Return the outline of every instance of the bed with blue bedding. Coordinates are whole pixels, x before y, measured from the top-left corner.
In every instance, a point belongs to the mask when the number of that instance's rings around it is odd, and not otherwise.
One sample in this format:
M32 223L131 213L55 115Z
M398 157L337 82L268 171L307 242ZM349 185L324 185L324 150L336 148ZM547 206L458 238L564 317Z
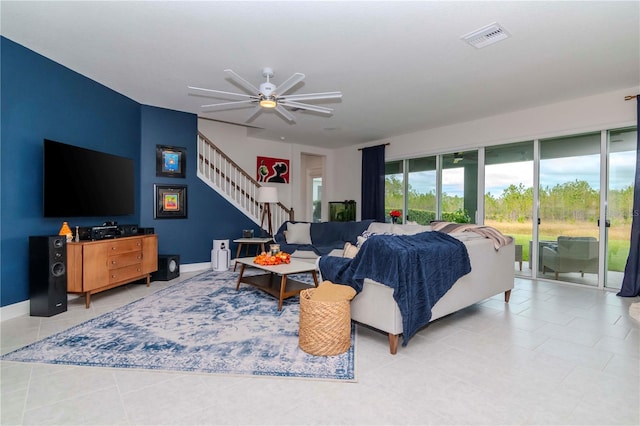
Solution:
M393 288L393 296L402 315L403 347L417 331L431 320L431 309L459 278L471 272L471 264L465 244L449 235L441 232L422 232L414 235L376 235L369 237L353 259L330 256L322 256L318 263L323 279L338 283L350 285L358 292L362 290L364 280L368 278Z

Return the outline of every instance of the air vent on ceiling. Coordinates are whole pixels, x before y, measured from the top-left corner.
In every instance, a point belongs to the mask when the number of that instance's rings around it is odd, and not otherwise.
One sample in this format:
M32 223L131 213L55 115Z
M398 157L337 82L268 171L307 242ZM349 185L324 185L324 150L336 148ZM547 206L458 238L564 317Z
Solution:
M510 37L509 33L497 23L493 23L460 37L465 41L472 46L477 48L481 48L505 39Z

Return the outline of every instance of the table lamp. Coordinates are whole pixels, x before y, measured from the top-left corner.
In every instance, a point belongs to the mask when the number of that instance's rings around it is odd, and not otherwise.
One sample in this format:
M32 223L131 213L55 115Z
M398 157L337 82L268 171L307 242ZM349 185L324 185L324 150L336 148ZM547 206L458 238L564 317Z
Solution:
M269 187L263 186L258 188L257 197L257 202L264 204L261 216L261 229L264 229L263 225L266 217L268 224L268 229L269 237L273 237L272 225L272 221L270 207L270 203L278 203L278 190L274 187Z

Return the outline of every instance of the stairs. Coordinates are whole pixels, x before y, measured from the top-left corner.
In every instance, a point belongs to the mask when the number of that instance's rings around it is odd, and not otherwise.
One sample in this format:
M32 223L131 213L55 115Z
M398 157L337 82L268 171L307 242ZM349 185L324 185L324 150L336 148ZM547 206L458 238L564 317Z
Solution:
M261 185L242 169L200 132L198 132L198 164L197 175L203 181L241 211L258 225L262 223L261 217L264 206L256 201L258 190ZM288 208L279 202L271 205L272 226L275 232L284 222L294 220L294 213L293 208ZM268 225L265 221L262 227L268 229Z

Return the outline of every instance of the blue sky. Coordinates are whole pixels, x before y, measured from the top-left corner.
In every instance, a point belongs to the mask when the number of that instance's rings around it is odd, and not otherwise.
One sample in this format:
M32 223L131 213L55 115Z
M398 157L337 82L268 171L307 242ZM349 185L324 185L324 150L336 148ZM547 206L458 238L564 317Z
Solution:
M559 184L576 180L586 180L592 188L599 190L600 186L599 170L600 166L600 158L597 154L588 156L568 157L558 159L542 160L540 180L542 186L552 187ZM533 161L486 166L486 191L498 197L508 185L521 183L526 187L533 187ZM635 169L635 154L627 152L610 154L610 189L620 189L633 184ZM443 171L443 192L452 195L463 196L463 168L456 168ZM433 189L433 172L413 173L409 179L413 189L423 193Z

